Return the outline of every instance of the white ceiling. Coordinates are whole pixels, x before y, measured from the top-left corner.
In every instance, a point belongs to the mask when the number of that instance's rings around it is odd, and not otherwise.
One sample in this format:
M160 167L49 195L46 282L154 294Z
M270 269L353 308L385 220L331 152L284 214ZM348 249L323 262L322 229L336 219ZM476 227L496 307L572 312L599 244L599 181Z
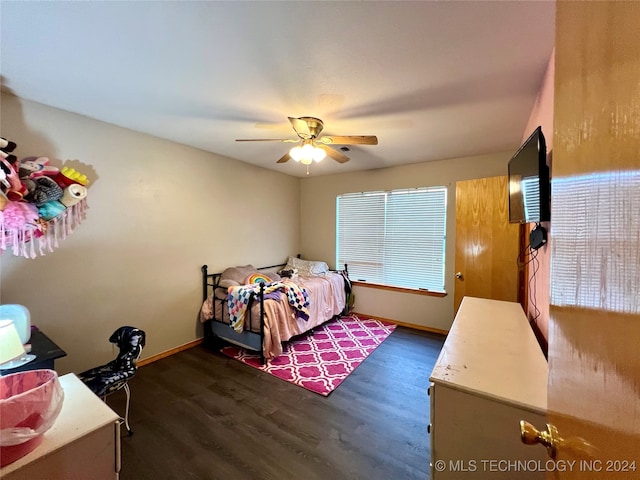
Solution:
M275 163L292 145L285 143L236 143L235 138L297 138L286 117L313 116L324 119L326 135L378 135L379 146L351 146L351 162L341 165L329 159L311 167L312 176L514 150L519 146L553 47L555 3L535 1L338 1L250 1L28 2L1 0L1 72L4 89L31 100L296 176L305 176L303 165Z

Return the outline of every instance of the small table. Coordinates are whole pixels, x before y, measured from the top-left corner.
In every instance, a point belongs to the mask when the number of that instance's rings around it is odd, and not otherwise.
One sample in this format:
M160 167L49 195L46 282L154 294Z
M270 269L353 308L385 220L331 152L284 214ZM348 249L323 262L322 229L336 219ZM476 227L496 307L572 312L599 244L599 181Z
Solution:
M21 366L12 369L0 370L0 376L7 375L23 371L41 369L50 369L54 370L54 363L55 359L63 357L68 354L63 350L36 327L32 325L31 337L29 341L31 345L31 354L36 355L35 359Z

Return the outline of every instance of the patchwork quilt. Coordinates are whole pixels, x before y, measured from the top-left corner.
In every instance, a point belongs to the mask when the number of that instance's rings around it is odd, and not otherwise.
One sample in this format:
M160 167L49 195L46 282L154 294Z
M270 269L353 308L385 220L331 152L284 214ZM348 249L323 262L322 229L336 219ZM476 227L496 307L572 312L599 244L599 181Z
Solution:
M306 321L309 317L309 297L306 289L292 282L286 282L278 281L264 284L259 283L250 285L230 286L228 289L227 296L230 322L230 326L239 333L243 331L247 308L252 297L260 292L261 285L264 285L264 295L277 291L283 290L287 297L288 302L298 313L298 318L302 318Z

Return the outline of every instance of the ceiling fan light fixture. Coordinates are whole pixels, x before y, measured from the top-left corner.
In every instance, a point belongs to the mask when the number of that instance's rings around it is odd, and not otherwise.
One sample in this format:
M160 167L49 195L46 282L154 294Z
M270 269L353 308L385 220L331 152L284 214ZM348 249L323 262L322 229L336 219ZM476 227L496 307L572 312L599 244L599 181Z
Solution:
M322 149L318 147L314 147L313 158L314 161L318 163L326 157L326 152Z
M287 117L299 139L236 139L237 142L245 142L268 141L294 143L299 143L277 160L277 164L285 163L292 159L296 162L306 165L307 175L309 174L309 166L315 162L317 163L327 157L341 164L349 161L349 157L342 153L351 150L345 145L378 145L378 138L373 135L321 136L324 125L322 120L315 117L306 116L298 118Z
M302 147L298 146L296 146L291 149L289 153L290 156L294 161L299 162L302 160L303 156L303 152Z
M313 145L314 144L310 143L305 143L302 147L298 146L292 148L289 153L290 157L295 161L307 165L311 164L313 161L318 162L325 158L326 152L322 149Z
M302 148L302 152L303 156L302 160L307 159L308 159L312 160L313 158L314 149L315 147L311 144L310 143L306 143Z

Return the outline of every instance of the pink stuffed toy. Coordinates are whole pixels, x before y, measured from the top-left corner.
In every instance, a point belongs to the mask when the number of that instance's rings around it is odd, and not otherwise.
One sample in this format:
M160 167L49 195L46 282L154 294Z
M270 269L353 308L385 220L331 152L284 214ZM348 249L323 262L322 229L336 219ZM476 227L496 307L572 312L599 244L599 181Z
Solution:
M5 207L2 212L2 223L6 230L18 230L23 229L29 225L37 225L39 216L37 208L33 205L25 202L16 202L10 201Z
M25 202L19 202L9 201L5 207L0 213L0 250L11 248L14 255L19 255L34 258L35 254L33 243L31 243L31 254L27 250L27 244L34 238L42 237L43 233L38 211L35 205Z
M49 165L50 161L48 157L28 157L20 160L19 173L20 178L27 178L34 179L45 175L53 177L59 173L59 169Z

